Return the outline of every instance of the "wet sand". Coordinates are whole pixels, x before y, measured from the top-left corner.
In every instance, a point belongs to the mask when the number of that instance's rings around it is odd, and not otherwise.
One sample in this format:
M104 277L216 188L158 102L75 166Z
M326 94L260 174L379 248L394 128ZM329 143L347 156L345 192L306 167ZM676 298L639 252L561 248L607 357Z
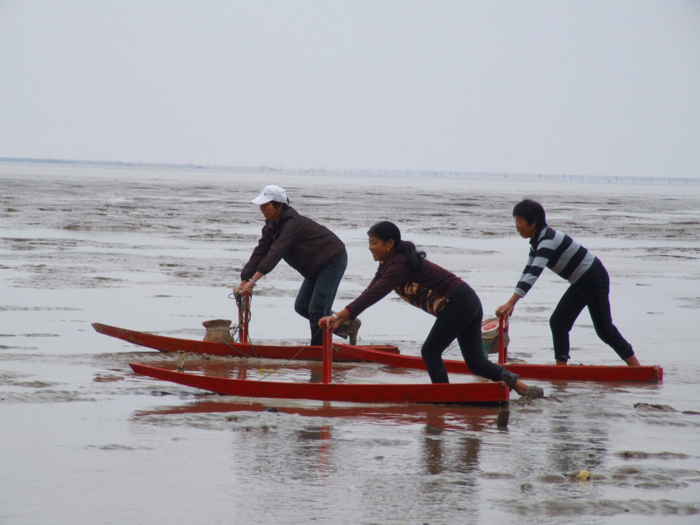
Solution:
M502 182L445 179L240 173L209 170L0 163L0 524L69 523L480 523L498 521L533 523L697 523L700 518L700 397L697 317L700 306L700 186ZM519 198L532 196L545 204L550 225L573 236L602 259L611 276L611 299L615 323L633 345L641 362L664 367L664 383L648 385L532 382L545 388L546 399L525 402L513 394L507 431L496 427L497 407L335 404L222 397L133 375L127 363L173 364L174 358L95 333L89 323L97 322L177 337L202 339L206 319L236 318L235 303L227 297L259 236L262 215L249 201L269 182L285 186L296 210L332 228L348 245L349 265L335 304L340 309L366 287L376 268L366 248L366 229L377 220L390 219L433 260L460 275L477 291L488 314L508 298L525 263L529 246L515 234L510 211ZM250 335L254 342L305 343L308 326L291 308L302 279L283 262L256 287ZM548 317L567 284L548 271L518 308L512 322L510 356L533 363L552 363ZM432 318L391 296L362 314L361 343L396 343L404 354L417 355ZM572 363L618 365L617 355L598 340L585 311L572 332ZM427 382L427 374L369 365L337 365L334 381ZM187 367L260 377L280 364L272 361L188 356ZM319 364L297 363L279 372L285 379L305 381L318 372ZM444 357L459 359L459 350L452 346ZM588 482L577 478L582 469L591 472ZM453 382L475 380L454 375Z

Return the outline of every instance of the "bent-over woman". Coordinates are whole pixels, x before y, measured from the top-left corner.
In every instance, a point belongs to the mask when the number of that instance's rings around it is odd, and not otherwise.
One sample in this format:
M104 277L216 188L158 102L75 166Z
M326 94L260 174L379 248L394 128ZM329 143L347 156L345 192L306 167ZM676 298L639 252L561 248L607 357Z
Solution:
M323 335L318 326L319 319L330 314L337 290L346 268L348 259L344 243L329 229L300 214L289 205L289 200L284 189L275 185L267 185L252 202L259 205L265 221L261 237L249 260L241 272L241 283L233 289L234 293L250 294L261 278L271 272L282 258L305 278L296 297L294 308L298 314L309 320L311 332L311 345L321 345ZM345 337L350 336L351 344L355 342L360 323L358 319L348 327L344 327Z
M518 379L519 376L489 361L483 351L481 328L483 312L480 300L470 286L457 276L426 259L426 252L418 251L411 241L402 241L399 228L393 222L383 221L372 226L368 232L370 252L379 264L376 274L365 291L338 313L321 319L319 325L325 329L330 328L334 329L347 320L355 317L393 291L411 304L435 316L436 320L421 349L421 354L433 383L449 383L448 376L441 355L453 340L457 339L466 364L473 373L496 382L503 381L522 396L543 397L542 388L527 385Z

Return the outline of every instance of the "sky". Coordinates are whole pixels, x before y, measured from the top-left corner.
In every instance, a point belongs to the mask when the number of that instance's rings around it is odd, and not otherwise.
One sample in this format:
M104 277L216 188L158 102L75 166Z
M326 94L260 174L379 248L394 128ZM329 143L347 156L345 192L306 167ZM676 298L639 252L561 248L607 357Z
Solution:
M287 169L369 169L700 178L700 0L429 0L303 0L259 1L169 0L0 0L0 157L272 167Z

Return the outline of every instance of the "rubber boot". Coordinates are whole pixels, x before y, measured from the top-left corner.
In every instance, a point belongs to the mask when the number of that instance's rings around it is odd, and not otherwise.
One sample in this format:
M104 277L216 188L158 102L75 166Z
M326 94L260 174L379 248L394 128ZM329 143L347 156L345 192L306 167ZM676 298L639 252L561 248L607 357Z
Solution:
M357 336L361 323L360 318L355 318L357 319L350 320L348 324L348 330L349 344L353 346L357 344Z
M338 336L344 339L348 339L348 321L346 321L340 325L337 329L335 329L333 333ZM337 312L331 311L331 314L335 314Z
M357 334L361 324L360 318L355 318L357 319L348 320L341 324L334 332L334 334L345 339L349 339L349 345L356 345L357 341Z

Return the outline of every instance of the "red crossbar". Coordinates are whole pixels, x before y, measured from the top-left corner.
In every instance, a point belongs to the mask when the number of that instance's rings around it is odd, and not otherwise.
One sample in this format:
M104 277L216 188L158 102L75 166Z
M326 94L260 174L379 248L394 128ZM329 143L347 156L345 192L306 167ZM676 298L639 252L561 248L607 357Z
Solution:
M322 382L325 384L331 384L332 366L332 352L333 348L332 339L333 331L329 329L325 329L323 333L322 367Z

